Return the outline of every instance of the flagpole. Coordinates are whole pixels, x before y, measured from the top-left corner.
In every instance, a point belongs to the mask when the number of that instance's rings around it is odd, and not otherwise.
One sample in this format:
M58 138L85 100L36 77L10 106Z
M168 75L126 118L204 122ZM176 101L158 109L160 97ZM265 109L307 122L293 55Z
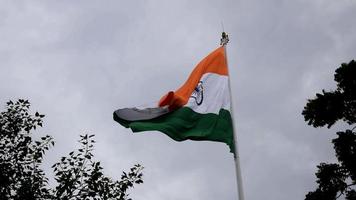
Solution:
M240 162L239 157L240 159L238 148L237 135L235 131L234 114L233 105L233 101L231 89L230 74L229 75L228 84L230 95L231 108L232 126L233 130L234 148L235 148L234 151L235 151L234 158L235 163L236 177L237 184L238 198L240 200L244 200L244 195L243 188L241 171ZM226 62L227 67L228 67L228 63L226 46L229 41L228 35L224 32L222 32L221 44L224 48L224 50Z

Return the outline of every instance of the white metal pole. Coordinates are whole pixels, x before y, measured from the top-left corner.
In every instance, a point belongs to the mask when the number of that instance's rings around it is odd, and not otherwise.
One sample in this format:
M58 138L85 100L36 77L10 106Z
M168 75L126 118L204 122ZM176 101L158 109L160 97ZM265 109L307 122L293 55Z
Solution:
M231 111L232 123L234 144L235 150L234 148L235 154L234 159L235 163L236 177L237 181L238 199L240 200L244 200L244 196L241 171L239 156L238 144L237 140L237 136L235 126L234 114L233 103L233 99L231 89L231 83L230 79L231 77L229 73L228 84L230 95ZM222 44L224 48L225 57L227 66L228 68L228 63L226 46L228 39L227 37L227 41Z

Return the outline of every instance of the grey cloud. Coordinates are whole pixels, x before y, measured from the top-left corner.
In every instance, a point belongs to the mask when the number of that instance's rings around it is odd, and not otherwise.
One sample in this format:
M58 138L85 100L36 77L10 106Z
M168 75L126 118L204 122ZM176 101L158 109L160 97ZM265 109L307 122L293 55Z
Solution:
M306 192L314 188L314 173L319 162L335 160L330 141L335 130L314 129L304 124L301 112L306 101L323 88L332 88L333 72L340 63L353 59L356 48L355 28L352 19L356 18L354 1L281 1L227 1L105 1L58 1L18 2L2 1L0 11L0 95L0 102L19 97L30 99L34 109L46 114L45 126L38 134L52 134L58 143L47 155L48 161L44 166L47 173L51 173L50 166L62 155L75 148L78 135L84 132L96 133L97 139L96 154L110 176L119 178L122 170L127 169L133 164L142 163L145 167L145 183L136 187L132 192L133 199L237 199L233 159L225 144L209 142L176 142L161 133L153 132L134 134L112 121L112 112L119 107L140 105L156 101L161 95L180 86L198 61L218 46L222 20L231 40L228 49L235 113L246 199L303 199Z

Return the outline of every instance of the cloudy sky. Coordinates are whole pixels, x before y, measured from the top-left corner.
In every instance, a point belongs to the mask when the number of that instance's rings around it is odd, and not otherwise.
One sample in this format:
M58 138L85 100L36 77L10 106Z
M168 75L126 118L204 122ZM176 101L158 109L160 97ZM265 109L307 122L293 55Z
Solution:
M176 142L158 132L150 132L133 134L112 120L112 113L116 108L140 105L154 102L169 90L174 90L183 83L197 62L218 46L223 22L225 31L229 33L231 40L227 48L232 85L232 89L245 195L248 200L270 199L275 200L295 200L304 199L305 194L316 187L314 174L318 163L335 161L334 154L330 141L336 130L342 129L343 125L336 126L331 131L325 128L315 129L306 125L301 114L306 99L312 97L323 88L334 89L333 72L343 62L348 62L356 57L356 0L275 0L267 1L245 0L194 1L190 0L172 1L93 1L24 1L0 0L0 103L4 109L6 100L21 98L29 99L33 110L46 114L45 126L35 133L39 135L49 134L55 137L56 146L49 151L43 166L51 177L50 166L62 156L78 146L79 134L87 133L96 134L96 159L102 161L107 175L118 179L122 171L137 163L144 165L144 183L131 190L131 197L137 200L188 200L197 199L212 200L219 199L224 200L237 199L235 172L233 158L225 144L209 142Z

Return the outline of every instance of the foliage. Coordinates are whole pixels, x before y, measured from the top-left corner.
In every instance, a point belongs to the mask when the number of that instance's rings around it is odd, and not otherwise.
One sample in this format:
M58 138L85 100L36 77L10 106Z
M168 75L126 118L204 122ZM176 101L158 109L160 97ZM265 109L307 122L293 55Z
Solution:
M141 172L142 168L140 165L136 165L130 169L130 173L123 172L123 174L120 181L113 181L111 178L104 176L100 162L96 162L92 160L93 143L96 142L91 138L95 135L81 135L80 138L81 147L77 152L71 151L68 157L62 157L60 161L54 164L52 167L54 169L56 180L59 184L55 189L55 196L59 199L84 199L89 197L93 199L127 199L128 195L125 193L129 187L133 187L133 184L138 184L142 183L142 174Z
M129 173L124 172L120 180L115 181L103 174L103 169L100 163L93 160L93 152L95 140L93 139L94 135L80 135L80 141L81 147L76 151L71 151L67 157L62 157L59 162L55 163L52 167L55 173L55 179L57 183L56 188L50 188L48 184L48 179L40 166L47 150L54 145L54 141L52 137L48 135L40 138L40 140L33 140L30 133L37 128L42 126L44 115L37 112L33 115L29 114L30 103L26 100L19 99L15 103L11 101L8 102L5 111L0 113L0 200L11 200L58 199L65 199L69 200L80 199L114 199L123 200L128 199L127 190L137 184L143 183L142 178L142 171L143 167L136 165L131 168Z
M40 141L33 141L29 132L38 126L42 126L42 119L44 116L36 112L34 116L30 115L28 112L30 105L29 101L20 100L14 103L10 100L7 104L7 110L0 114L0 131L1 136L0 141L0 199L38 199L42 197L47 197L50 193L49 189L46 187L48 179L45 176L43 172L39 167L42 162L43 156L45 152L53 144L53 139L49 136L42 137Z
M316 98L308 100L308 101L302 113L308 124L317 127L327 126L329 128L334 125L338 120L343 121L352 126L344 131L337 132L338 137L332 140L334 147L338 163L322 163L318 166L318 170L316 174L318 187L315 191L309 192L306 196L305 200L335 200L342 196L343 196L348 200L356 200L356 193L355 189L356 181L356 132L354 132L356 120L356 63L353 59L349 64L343 63L335 72L335 77L334 79L337 83L337 89L334 91L318 93L316 94Z
M337 82L337 90L329 92L322 91L322 93L317 93L315 99L308 100L308 101L302 113L304 115L305 121L307 121L309 125L313 125L315 127L321 127L327 125L328 128L335 124L336 121L341 120L346 122L351 125L356 122L356 67L356 63L353 59L349 64L343 63L336 71L334 80Z

